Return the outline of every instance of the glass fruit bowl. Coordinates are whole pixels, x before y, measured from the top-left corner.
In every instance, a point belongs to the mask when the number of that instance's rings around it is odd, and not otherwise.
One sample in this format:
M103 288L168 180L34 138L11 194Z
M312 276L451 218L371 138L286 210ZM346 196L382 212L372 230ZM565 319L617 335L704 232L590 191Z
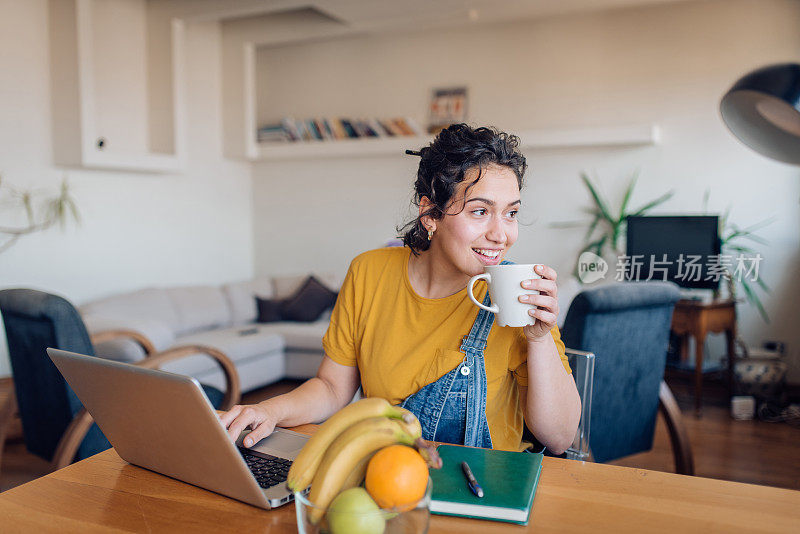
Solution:
M324 515L322 520L317 524L312 523L310 516L317 507L312 503L302 493L294 492L294 498L298 530L299 534L421 534L427 533L430 518L429 509L432 487L432 482L429 477L425 495L415 503L407 505L399 509L378 509L367 512L336 510Z

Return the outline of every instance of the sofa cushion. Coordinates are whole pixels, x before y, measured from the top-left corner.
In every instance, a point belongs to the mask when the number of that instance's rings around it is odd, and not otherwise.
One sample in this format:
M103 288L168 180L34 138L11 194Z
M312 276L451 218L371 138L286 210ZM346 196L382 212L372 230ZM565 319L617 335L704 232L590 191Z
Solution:
M100 299L81 306L80 311L83 316L93 316L121 320L130 319L135 320L148 319L162 324L171 329L173 333L178 331L180 327L180 318L173 302L165 290L156 288L147 288L137 291ZM120 321L123 325L127 323Z
M309 323L304 323L288 321L284 321L259 325L258 327L261 332L267 333L267 332L282 336L285 346L289 350L312 350L323 351L322 343L322 339L329 325L329 320L321 320Z
M332 308L336 301L337 293L328 288L313 276L310 276L297 292L293 296L286 299L281 307L280 314L283 319L293 321L309 322L316 321L326 309Z
M252 280L225 284L222 289L226 297L231 314L231 324L235 326L250 323L256 320L257 314L256 304L254 298L256 296L267 299L271 299L274 293L273 288L273 283L271 277L261 276Z
M230 325L231 317L227 301L220 288L208 286L171 287L165 290L172 301L177 312L179 323L175 332L178 336L196 332Z
M259 323L268 323L281 321L282 317L281 310L285 301L282 300L266 299L256 296L255 298L257 305L258 314L256 320Z
M280 299L285 299L295 294L309 278L308 274L300 275L276 276L272 278L274 286L274 293L271 298ZM326 286L333 291L338 292L344 279L332 273L315 273L312 275Z
M283 337L279 333L266 329L259 325L232 327L201 332L178 337L174 345L200 344L219 349L235 362L244 359L278 350L282 350L285 346Z

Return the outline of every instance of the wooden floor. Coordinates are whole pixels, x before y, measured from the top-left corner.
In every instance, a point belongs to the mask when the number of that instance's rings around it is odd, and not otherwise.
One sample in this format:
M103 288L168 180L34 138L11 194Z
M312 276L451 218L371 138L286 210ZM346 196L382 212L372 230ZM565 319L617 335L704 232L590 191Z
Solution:
M685 380L671 377L668 381L684 413L683 419L691 440L697 476L795 489L800 489L800 462L796 459L800 448L800 429L783 423L767 423L760 421L736 421L730 418L724 389L713 384L704 388L704 411L701 419L693 416L691 388ZM0 492L48 473L49 464L25 451L22 439L18 436L6 445L0 468ZM673 471L672 455L665 427L659 417L652 451L612 462L614 464L669 472ZM294 389L300 382L287 380L245 395L243 402L252 403Z
M797 458L800 447L800 429L784 423L769 423L758 420L738 421L730 418L726 390L720 384L704 386L704 404L702 418L695 417L693 407L693 390L685 380L667 379L683 413L683 421L690 439L697 476L800 490L800 462ZM611 462L612 464L661 471L674 471L672 452L665 424L659 416L652 450Z

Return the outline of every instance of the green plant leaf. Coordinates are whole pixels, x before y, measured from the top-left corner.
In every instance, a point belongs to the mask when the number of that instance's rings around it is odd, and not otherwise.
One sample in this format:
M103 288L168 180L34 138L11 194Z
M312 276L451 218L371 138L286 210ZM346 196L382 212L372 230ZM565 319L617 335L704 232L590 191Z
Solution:
M590 193L594 201L596 206L603 218L610 222L614 222L614 218L611 215L606 203L595 188L588 177L585 172L581 172L581 177Z
M623 220L626 214L626 210L636 184L639 174L638 168L634 173L627 188L622 201L619 212L618 221Z
M748 253L753 253L757 252L753 249L740 245L728 245L723 247L724 248L737 251L739 252Z
M34 224L34 213L32 205L32 201L30 193L25 192L21 196L21 200L26 213L26 216L29 224Z
M598 214L596 214L594 219L590 225L584 237L584 241L586 241L590 239L592 234L597 226L601 219L601 216Z
M777 217L773 216L770 217L743 229L744 232L752 233L756 231L761 228L765 227L777 220Z
M653 208L665 202L670 199L674 195L674 191L671 190L663 195L648 203L643 206L630 215L636 216L641 215Z
M766 284L759 276L755 281L762 290L766 293L770 293L772 291L771 290Z
M767 323L771 322L770 321L768 315L765 310L759 298L755 293L746 280L743 279L739 282L745 292L747 300L756 307L763 320Z
M724 229L726 226L727 228L727 222L731 211L731 207L730 205L726 207L726 208L719 220L720 222L720 227Z
M585 244L579 253L579 256L585 252L592 251L596 253L597 250L601 250L605 242L609 238L606 234L596 240L589 243Z
M764 245L768 245L769 243L767 240L759 236L751 234L747 234L743 233L740 235L742 239L747 239L760 244Z
M73 219L77 224L81 224L82 220L76 203L73 198L69 197L70 198L65 199L65 203L71 214Z
M575 263L572 274L577 280L579 272L578 272L580 255L581 255L585 252L593 250L600 242L602 247L602 243L606 236L604 236L599 239L590 243L584 245L578 254L576 258Z
M602 255L603 248L607 240L608 236L607 234L601 237L598 241L595 247L595 254L602 257L603 253Z

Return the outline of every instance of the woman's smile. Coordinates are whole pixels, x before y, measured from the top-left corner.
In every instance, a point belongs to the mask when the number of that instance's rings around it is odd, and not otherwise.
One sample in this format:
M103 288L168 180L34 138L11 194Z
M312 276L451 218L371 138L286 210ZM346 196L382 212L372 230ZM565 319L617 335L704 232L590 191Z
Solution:
M481 262L486 265L495 265L499 264L502 259L502 255L503 249L477 248L472 248L473 251L478 257Z

